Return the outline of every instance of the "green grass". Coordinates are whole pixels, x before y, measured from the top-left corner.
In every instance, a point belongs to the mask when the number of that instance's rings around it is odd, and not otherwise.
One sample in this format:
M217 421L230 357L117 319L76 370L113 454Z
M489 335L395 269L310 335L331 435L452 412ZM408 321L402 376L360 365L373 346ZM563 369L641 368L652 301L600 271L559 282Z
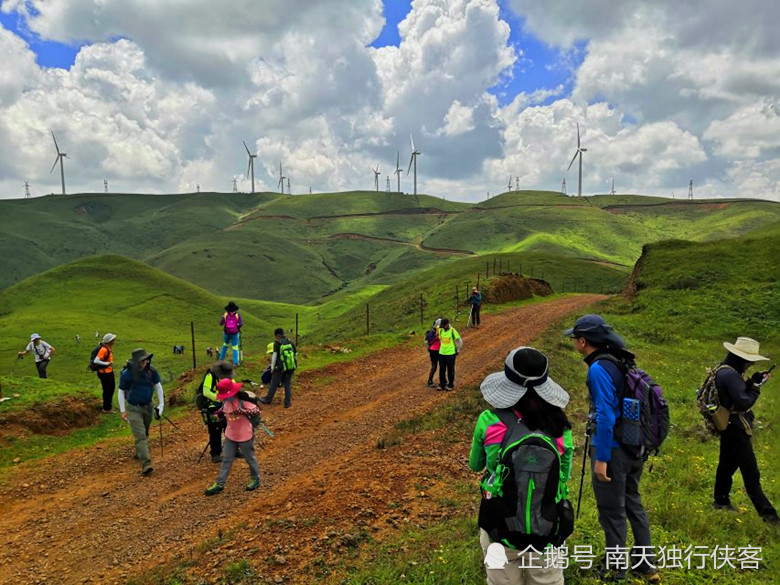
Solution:
M661 572L664 584L768 584L776 582L780 549L774 530L759 519L736 476L731 498L737 509L735 513L715 512L710 508L712 484L718 457L718 440L707 436L694 402L694 391L704 378L704 368L724 358L723 341L733 341L737 335L752 335L761 341L762 353L778 359L780 347L776 332L780 323L780 304L776 280L776 260L780 247L780 231L776 227L756 236L698 244L667 242L647 247L639 280L642 286L636 300L616 299L589 309L601 313L625 338L641 364L662 385L671 409L673 428L659 456L654 458L652 472L646 467L640 490L651 521L654 545L684 548L692 546L762 547L762 570L709 569L685 571L673 568ZM370 560L347 560L331 574L328 583L381 585L399 583L443 585L484 582L475 521L477 500L472 489L458 489L459 481L447 480L453 487L447 506L456 508L437 528L423 532L404 530L378 547L372 547ZM574 319L559 322L533 344L549 355L552 376L572 394L567 412L573 423L577 448L569 487L576 499L582 459L582 433L587 412L586 368L561 331ZM474 420L484 406L477 388L455 395L445 407L402 423L381 442L389 450L410 434L438 429L450 439L469 443ZM766 494L777 506L780 496L777 480L776 423L780 409L775 379L769 382L755 408L758 423L753 441ZM591 544L596 554L603 552L603 533L599 525L588 476L583 496L582 513L568 546ZM592 574L573 565L566 572L566 583L589 585L598 583ZM682 279L697 286L680 287Z

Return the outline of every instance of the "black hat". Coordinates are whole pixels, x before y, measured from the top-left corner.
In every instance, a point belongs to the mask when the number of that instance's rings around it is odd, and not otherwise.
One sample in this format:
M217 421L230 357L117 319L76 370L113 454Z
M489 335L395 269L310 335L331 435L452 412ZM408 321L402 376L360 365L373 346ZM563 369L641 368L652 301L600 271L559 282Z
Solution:
M575 323L574 327L568 329L563 332L564 335L570 337L581 337L596 345L608 345L620 348L625 348L625 342L601 316L594 314L588 314L579 318Z
M232 379L234 374L234 367L232 363L224 360L222 360L215 363L211 368L213 374L216 378L220 379Z
M226 312L235 312L239 310L239 308L235 303L234 301L230 301L225 307Z

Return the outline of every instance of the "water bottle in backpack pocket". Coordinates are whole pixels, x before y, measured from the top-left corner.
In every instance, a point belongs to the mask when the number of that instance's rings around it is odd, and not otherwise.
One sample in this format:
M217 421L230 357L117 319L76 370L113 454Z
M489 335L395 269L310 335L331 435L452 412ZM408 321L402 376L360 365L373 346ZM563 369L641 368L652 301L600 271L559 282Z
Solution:
M628 397L623 398L622 413L623 418L622 427L622 440L623 444L631 446L638 446L642 445L641 412L641 402L637 399Z

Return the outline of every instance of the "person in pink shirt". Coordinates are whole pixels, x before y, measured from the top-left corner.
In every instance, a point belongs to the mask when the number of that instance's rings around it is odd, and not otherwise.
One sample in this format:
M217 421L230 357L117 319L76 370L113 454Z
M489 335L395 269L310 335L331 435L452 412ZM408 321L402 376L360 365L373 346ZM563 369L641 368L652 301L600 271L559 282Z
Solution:
M259 410L256 404L242 399L237 395L242 389L242 384L226 378L217 383L217 400L222 402L222 411L226 418L227 425L222 453L222 462L219 474L215 482L205 490L205 495L210 496L222 492L238 450L249 465L251 479L245 490L250 491L256 490L260 484L259 469L254 450L254 429L250 416L259 415Z
M441 319L436 319L433 324L432 328L426 333L425 337L431 363L431 367L429 373L427 384L429 388L434 386L433 377L436 373L439 360L439 351L441 344L438 334Z

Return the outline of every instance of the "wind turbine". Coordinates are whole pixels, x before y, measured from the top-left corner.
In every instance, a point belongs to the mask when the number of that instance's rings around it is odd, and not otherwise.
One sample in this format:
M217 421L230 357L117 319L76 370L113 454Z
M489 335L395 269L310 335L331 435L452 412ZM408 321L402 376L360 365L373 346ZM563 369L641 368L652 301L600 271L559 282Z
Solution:
M254 159L257 158L257 154L252 154L244 141L242 141L247 153L248 157L249 157L248 162L247 178L251 177L251 193L255 193L254 172Z
M396 168L394 172L397 176L397 189L398 193L401 193L400 184L400 177L402 172L402 168L400 168L400 151L397 151L397 157Z
M64 174L64 169L63 158L69 158L66 153L60 152L56 139L52 131L51 133L55 144L55 148L57 152L57 156L50 172L51 174L59 162L61 169L61 174L62 194L65 195L66 194Z
M615 185L614 178L612 178L612 188L610 193L611 195L615 195L616 193L615 189Z
M108 187L108 183L107 179L104 179L104 193L108 193L109 192Z
M280 160L279 169L279 176L278 187L280 188L280 192L284 195L284 179L287 178L283 176L282 167L282 163Z
M291 178L287 177L287 189L288 195L291 195L291 192L290 179Z
M379 164L377 164L375 168L369 165L370 170L374 173L375 186L375 190L378 191L379 189L379 179L380 175Z
M579 167L578 190L578 197L582 197L582 153L588 150L585 148L581 148L579 125L577 122L577 150L568 167L567 166L567 171L569 170L573 163L575 159L579 158Z
M417 158L421 153L416 149L414 144L412 135L410 133L411 151L412 149L409 167L407 170L407 176L414 165L414 195L417 196Z

